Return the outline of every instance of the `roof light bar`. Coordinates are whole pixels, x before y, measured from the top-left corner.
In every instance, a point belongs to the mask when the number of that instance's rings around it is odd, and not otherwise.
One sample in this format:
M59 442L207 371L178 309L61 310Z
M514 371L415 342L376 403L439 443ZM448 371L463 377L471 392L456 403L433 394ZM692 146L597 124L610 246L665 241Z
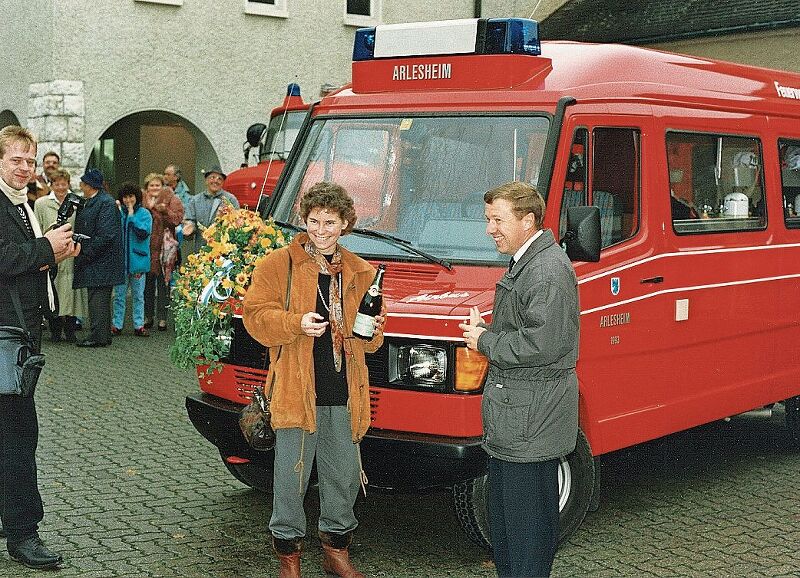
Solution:
M541 53L538 24L535 20L516 18L498 19L470 19L386 25L357 29L354 42L353 61L359 61L386 58L463 54L520 54L537 56Z

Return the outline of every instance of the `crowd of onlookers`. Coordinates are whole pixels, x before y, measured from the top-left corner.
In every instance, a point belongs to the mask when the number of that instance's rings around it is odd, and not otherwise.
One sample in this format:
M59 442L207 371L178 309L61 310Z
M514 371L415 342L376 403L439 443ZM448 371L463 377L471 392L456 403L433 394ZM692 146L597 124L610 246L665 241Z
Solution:
M218 166L204 172L206 189L193 195L183 179L180 167L173 163L167 165L162 173L149 173L141 185L131 182L122 183L113 191L99 169L89 169L80 178L79 191L70 191L72 175L60 166L60 155L53 151L43 154L41 174L34 173L28 185L28 201L42 230L46 231L55 225L60 215L68 214L74 232L85 236L81 241L81 251L77 258L63 262L51 274L57 307L48 320L51 340L75 342L82 347L103 347L110 344L112 336L121 334L124 328L129 294L132 312L133 335L147 337L151 328L166 331L170 289L183 256L203 246L202 231L210 225L221 203L229 203L238 208L238 199L223 189L225 174ZM90 332L85 339L77 340L76 333L86 323ZM63 203L74 204L75 211L64 211Z

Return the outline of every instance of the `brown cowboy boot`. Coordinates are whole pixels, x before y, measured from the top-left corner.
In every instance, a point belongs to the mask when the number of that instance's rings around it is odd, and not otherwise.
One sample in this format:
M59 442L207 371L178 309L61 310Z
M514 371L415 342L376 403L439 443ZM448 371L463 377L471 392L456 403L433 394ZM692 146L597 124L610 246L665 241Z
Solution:
M345 534L336 534L319 531L319 535L322 545L324 553L324 557L322 565L324 571L329 574L343 578L365 578L364 574L361 573L355 569L350 561L348 549L352 541L352 531Z
M303 538L298 538L290 540L280 539L273 536L273 548L280 562L280 566L278 578L301 578L300 567L300 560L303 542Z

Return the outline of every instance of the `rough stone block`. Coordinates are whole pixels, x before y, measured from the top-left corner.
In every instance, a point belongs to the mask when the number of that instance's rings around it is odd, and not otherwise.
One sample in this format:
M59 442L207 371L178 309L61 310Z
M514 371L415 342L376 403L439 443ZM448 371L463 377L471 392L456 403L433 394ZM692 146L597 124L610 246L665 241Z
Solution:
M54 80L49 83L49 94L54 95L78 95L83 93L83 81L58 80Z
M84 167L86 159L84 145L83 143L64 142L62 146L62 164L66 166L71 166Z
M52 141L64 141L68 140L68 118L63 116L50 116L45 118L44 127L44 131L40 138Z
M85 121L83 117L68 117L67 138L66 140L74 142L81 142L85 140Z
M37 118L31 118L27 119L27 128L33 133L37 140L41 140L44 136L45 122L45 117L39 117Z
M63 97L51 95L45 95L47 96L35 97L29 100L29 109L28 116L31 118L62 114L63 108Z
M70 189L73 191L78 191L80 187L80 178L84 171L83 167L68 167L61 165L71 174L70 185Z
M63 97L63 111L65 115L72 116L85 116L85 107L83 95L67 95Z
M29 86L28 94L30 98L39 97L43 96L48 95L49 83L30 83Z

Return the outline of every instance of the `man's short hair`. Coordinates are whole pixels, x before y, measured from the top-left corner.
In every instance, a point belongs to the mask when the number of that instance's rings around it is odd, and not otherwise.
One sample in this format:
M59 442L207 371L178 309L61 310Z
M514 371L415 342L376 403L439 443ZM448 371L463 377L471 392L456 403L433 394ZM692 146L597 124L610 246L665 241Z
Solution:
M513 212L519 220L529 213L533 213L535 219L536 227L541 229L545 207L544 199L535 187L527 183L516 181L512 181L499 186L490 190L484 194L484 203L491 204L498 199L503 199L511 203Z
M42 158L42 162L44 163L44 160L49 157L55 157L59 163L60 165L60 155L56 152L51 150L45 153Z
M27 144L28 148L32 148L35 154L37 146L37 141L33 134L28 130L20 126L14 125L9 125L0 130L0 156L3 156L10 145L14 143L22 143Z

